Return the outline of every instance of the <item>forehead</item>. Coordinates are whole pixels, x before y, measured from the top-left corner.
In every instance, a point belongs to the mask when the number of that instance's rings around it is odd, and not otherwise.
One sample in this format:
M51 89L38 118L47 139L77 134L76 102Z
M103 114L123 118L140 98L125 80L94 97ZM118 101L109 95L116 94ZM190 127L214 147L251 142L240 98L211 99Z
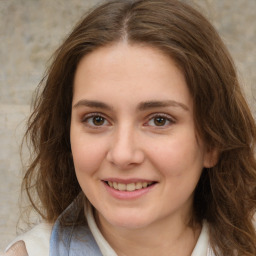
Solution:
M120 97L133 99L140 95L145 101L150 100L169 100L169 96L175 100L190 101L190 96L187 87L184 75L177 66L175 62L168 56L164 55L161 51L152 47L139 45L131 45L122 42L113 45L102 47L85 56L80 62L77 68L74 81L74 98L85 96L102 98L109 96L114 93L119 93Z
M140 44L130 44L126 42L120 42L112 44L97 49L83 57L78 66L77 72L81 66L86 66L87 70L91 72L97 72L99 67L102 74L104 72L109 72L109 69L118 69L123 72L126 72L126 75L130 75L133 73L138 73L147 68L152 75L156 73L151 71L156 70L159 72L161 69L164 73L165 70L170 68L170 66L175 66L177 70L178 67L172 58L159 49L148 45ZM156 67L160 67L157 70ZM131 69L133 66L134 70ZM132 66L129 65L132 63Z

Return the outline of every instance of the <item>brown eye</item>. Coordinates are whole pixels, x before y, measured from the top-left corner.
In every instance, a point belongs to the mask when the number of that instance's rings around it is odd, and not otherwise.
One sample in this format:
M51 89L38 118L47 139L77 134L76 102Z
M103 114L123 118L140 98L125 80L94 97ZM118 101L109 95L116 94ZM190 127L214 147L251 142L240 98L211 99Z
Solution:
M82 122L87 126L93 128L98 128L106 126L109 126L110 124L107 119L102 116L99 114L98 114L91 113L87 115L83 118Z
M105 120L106 119L100 116L96 116L92 118L92 121L95 126L100 126L104 124Z
M148 122L145 123L146 126L150 126L156 128L167 128L171 125L175 123L175 121L170 115L163 113L158 113L160 114L155 114L150 116Z
M156 117L155 116L154 121L155 126L164 126L166 124L167 120L165 117Z

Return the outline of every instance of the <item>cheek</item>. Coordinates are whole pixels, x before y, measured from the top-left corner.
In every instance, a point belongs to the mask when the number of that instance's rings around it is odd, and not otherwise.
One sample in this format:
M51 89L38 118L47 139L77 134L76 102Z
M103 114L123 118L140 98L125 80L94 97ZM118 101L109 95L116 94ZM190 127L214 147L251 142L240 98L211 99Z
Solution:
M71 138L71 146L73 158L75 169L77 174L86 175L88 175L94 173L98 168L105 156L105 148L103 144L91 139L86 136L74 136L72 137Z
M151 151L147 154L151 155L151 159L154 165L162 172L164 172L164 175L173 176L181 176L186 173L187 174L190 170L194 172L201 172L203 165L203 154L201 149L196 140L195 136L174 136L173 138L167 139L154 144L154 147L151 147Z

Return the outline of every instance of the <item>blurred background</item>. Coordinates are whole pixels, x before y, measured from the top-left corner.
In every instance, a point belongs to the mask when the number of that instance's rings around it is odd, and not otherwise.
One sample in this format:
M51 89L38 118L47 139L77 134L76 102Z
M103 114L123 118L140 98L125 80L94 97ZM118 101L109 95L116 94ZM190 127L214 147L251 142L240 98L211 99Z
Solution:
M19 205L20 187L22 172L20 156L20 145L26 122L30 112L30 106L33 92L40 81L49 62L51 55L69 32L85 11L102 1L100 0L0 0L0 253L5 247L16 235L16 228L20 213ZM248 101L255 116L256 110L256 74L255 70L256 64L256 19L255 15L256 5L256 0L184 0L193 5L203 13L214 25L228 47L235 61L243 88Z

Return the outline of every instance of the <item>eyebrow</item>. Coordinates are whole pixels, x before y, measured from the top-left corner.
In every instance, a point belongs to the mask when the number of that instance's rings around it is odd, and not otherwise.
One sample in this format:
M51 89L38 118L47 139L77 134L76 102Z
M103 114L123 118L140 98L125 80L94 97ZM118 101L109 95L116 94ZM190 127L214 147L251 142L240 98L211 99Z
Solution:
M167 107L179 107L183 109L184 110L189 111L189 109L185 104L172 100L166 100L164 101L149 101L143 102L138 105L138 110L142 111L154 108Z
M83 106L89 107L91 108L95 108L104 109L111 110L112 108L112 107L102 102L92 100L88 100L84 99L79 101L73 106L73 108L77 108Z
M136 110L143 111L155 108L166 107L179 107L186 111L189 111L189 108L184 104L173 100L169 100L159 101L152 100L152 101L140 102ZM113 107L105 103L99 101L89 100L84 99L79 101L73 106L73 108L77 108L83 106L89 107L92 108L97 108L102 109L111 110L114 108Z

